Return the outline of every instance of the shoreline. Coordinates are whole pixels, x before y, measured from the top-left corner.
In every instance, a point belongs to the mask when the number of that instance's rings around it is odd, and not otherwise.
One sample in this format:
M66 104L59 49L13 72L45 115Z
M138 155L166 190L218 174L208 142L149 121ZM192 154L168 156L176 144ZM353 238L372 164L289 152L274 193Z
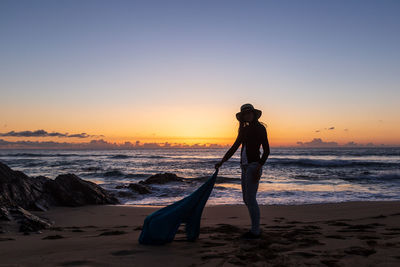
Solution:
M329 202L325 202L305 203L301 203L281 204L277 203L271 204L259 204L260 207L265 206L300 206L319 205L325 205L347 203L366 203L383 202L381 203L390 202L398 202L400 205L400 200L362 200L364 201L357 200L353 200L355 201L351 201ZM134 207L143 208L162 208L167 206L169 205L160 205L140 204L116 204L112 205L109 206L113 206ZM222 204L208 204L207 202L206 207L211 207L228 206L226 207L235 206L242 206L245 204L244 203Z
M351 266L355 264L377 266L398 266L400 262L398 254L400 246L400 201L358 201L324 204L282 205L260 205L261 217L262 239L253 241L240 240L239 236L251 226L245 205L228 205L206 206L202 216L200 238L195 242L186 242L183 224L173 242L164 246L145 246L138 244L138 237L145 217L160 207L143 207L119 205L104 205L73 207L53 207L47 212L31 212L56 222L51 228L30 235L14 232L0 234L0 266L132 266L235 266L246 265L255 266L274 265L297 266L307 264L325 266Z

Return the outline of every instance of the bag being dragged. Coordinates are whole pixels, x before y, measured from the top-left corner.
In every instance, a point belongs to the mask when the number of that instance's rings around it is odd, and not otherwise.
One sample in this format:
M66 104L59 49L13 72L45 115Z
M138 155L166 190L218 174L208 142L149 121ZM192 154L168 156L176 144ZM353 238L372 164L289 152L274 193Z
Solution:
M199 188L191 194L183 199L156 211L146 217L139 239L139 243L150 245L161 245L173 241L176 233L181 223L185 223L185 229L187 238L189 241L193 241L197 239L199 235L202 212L214 186L218 172L218 168L213 175Z

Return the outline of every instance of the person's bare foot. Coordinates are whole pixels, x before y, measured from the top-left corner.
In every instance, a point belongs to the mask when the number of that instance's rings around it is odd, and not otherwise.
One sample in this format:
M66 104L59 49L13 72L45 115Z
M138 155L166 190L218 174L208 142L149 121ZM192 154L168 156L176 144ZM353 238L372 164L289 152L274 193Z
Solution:
M262 234L254 234L253 232L249 231L247 232L240 237L243 239L251 240L254 239L259 239L261 235Z

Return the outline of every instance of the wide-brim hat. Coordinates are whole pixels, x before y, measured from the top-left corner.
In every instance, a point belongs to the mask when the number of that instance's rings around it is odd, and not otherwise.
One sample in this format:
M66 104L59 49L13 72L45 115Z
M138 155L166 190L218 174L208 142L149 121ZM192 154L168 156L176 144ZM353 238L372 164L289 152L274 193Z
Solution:
M236 118L240 121L241 121L241 117L244 112L253 111L255 116L257 119L261 117L262 113L262 111L254 108L252 104L247 103L247 104L242 105L240 109L241 111L237 113L236 114Z

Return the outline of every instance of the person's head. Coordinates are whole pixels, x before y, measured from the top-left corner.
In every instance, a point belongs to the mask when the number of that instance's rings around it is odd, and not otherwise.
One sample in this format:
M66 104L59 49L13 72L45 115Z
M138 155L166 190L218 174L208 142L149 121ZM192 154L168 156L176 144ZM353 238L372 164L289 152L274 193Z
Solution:
M254 108L253 105L249 104L245 104L241 106L240 112L236 114L236 118L238 119L240 123L244 123L246 122L250 123L254 121L258 121L258 120L262 113L260 110Z
M241 120L244 122L252 122L254 119L255 118L254 113L252 110L248 110L244 111L241 115Z

